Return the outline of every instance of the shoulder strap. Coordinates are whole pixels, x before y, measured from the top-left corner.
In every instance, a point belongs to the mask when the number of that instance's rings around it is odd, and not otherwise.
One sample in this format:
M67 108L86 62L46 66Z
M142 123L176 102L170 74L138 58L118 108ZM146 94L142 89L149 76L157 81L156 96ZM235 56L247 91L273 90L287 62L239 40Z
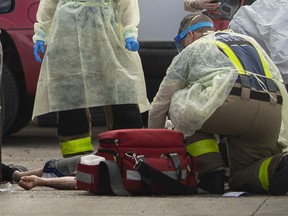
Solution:
M154 182L160 183L162 187L163 186L167 188L167 194L181 195L188 194L197 194L198 192L196 188L191 188L168 176L150 166L142 160L141 161L140 159L136 165L136 170L138 170L142 179L142 177L146 179L145 182L151 184L151 185L148 186L152 186L153 181ZM149 179L149 181L146 180Z
M108 194L112 192L116 195L122 196L126 196L131 195L124 187L122 180L122 179L117 163L113 161L109 160L104 160L106 161L101 161L99 165L99 192L103 194Z

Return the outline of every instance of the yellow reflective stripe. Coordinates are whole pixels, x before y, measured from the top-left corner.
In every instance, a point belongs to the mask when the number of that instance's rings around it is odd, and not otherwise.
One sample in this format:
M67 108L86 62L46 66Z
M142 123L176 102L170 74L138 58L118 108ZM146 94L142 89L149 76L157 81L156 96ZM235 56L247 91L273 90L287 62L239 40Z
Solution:
M264 71L266 77L268 78L272 78L268 65L263 55L260 51L261 50L257 49L254 45L254 47L256 50L261 61Z
M238 58L233 51L228 45L224 43L219 41L215 41L215 44L224 51L224 52L233 63L237 70L238 70L239 74L245 74L245 72L244 68L243 68L241 63Z
M220 41L213 41L203 40L204 42L215 43L218 47L222 49L223 51L228 57L232 62L238 71L239 74L246 74L246 73L241 63L238 58L235 54L233 50L226 44ZM260 50L255 46L254 47L256 50L260 59L264 71L265 77L272 79L272 76L268 66L267 62L264 56Z
M189 144L186 148L187 152L192 155L194 156L198 156L206 153L217 152L219 152L219 148L217 143L216 140L217 139L205 139L207 140L202 140Z
M267 159L262 162L259 172L259 179L263 188L267 191L268 191L269 187L268 169L268 167L272 158L273 157L271 157Z
M61 149L62 155L65 155L78 153L88 151L93 151L93 146L91 142L91 137L88 137L79 139L73 140L71 140L66 142L62 142L61 145Z

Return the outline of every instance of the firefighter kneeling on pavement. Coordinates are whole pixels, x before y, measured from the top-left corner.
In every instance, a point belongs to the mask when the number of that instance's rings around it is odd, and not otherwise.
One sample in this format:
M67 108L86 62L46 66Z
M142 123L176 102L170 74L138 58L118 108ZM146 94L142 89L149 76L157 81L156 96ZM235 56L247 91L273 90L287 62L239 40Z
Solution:
M230 30L214 32L212 19L205 15L187 15L182 21L175 41L180 53L174 58L165 76L153 101L149 116L148 124L149 128L164 128L167 115L177 130L182 131L185 137L188 153L198 158L199 180L199 187L211 193L219 194L224 192L224 164L215 135L226 136L230 171L229 182L230 189L234 191L245 191L250 193L280 195L288 193L288 156L283 152L287 145L288 123L287 93L279 70L261 47L253 38L240 34L235 33Z

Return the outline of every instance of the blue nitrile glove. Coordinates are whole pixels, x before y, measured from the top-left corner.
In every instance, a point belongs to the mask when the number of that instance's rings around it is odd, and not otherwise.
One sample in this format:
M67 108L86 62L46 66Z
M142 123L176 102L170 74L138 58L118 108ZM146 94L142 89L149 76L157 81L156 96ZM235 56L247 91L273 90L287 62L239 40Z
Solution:
M37 40L35 44L34 43L34 48L33 53L34 51L34 57L35 59L38 63L42 63L40 62L42 61L40 56L39 55L39 50L42 54L43 53L45 52L44 41L40 40Z
M139 49L139 44L135 38L131 37L130 38L126 38L125 41L126 45L124 46L130 51L138 51Z

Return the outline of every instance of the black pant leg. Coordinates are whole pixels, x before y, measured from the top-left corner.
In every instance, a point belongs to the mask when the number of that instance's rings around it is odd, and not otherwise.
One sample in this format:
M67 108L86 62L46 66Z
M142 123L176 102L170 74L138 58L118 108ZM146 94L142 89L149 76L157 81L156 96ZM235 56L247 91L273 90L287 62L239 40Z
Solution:
M143 125L141 115L139 108L137 104L122 104L120 105L112 105L112 115L113 121L112 130L130 128L143 128Z
M73 136L86 133L89 133L90 129L90 120L87 115L87 110L85 109L74 109L76 110L60 111L58 113L58 135L63 136Z

